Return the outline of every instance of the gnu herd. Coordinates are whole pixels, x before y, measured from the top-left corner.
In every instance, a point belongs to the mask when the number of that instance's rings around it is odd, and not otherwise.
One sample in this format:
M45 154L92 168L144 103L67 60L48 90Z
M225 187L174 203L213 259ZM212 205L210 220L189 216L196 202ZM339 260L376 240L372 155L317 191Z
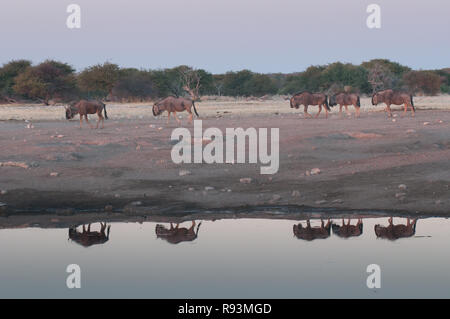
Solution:
M308 108L312 106L318 106L318 111L314 118L318 118L323 108L325 112L325 117L328 118L328 114L333 106L339 106L339 116L342 117L342 113L343 107L349 115L349 105L355 108L356 117L359 118L361 105L359 94L353 93L343 92L329 96L323 93L313 93L308 91L304 91L293 95L290 99L290 107L298 109L303 105L304 118L313 118L308 112ZM189 123L191 123L193 118L192 108L197 117L199 117L195 104L196 98L191 95L191 98L177 97L170 96L157 102L153 105L152 112L155 117L160 115L164 112L168 113L167 124L169 124L172 112L179 125L181 123L176 113L187 111L189 115ZM82 126L83 118L92 129L93 127L88 120L88 114L97 114L98 118L96 128L99 128L99 124L102 124L101 128L104 128L104 119L108 119L106 106L103 102L94 100L94 101L81 100L66 107L66 119L73 119L78 113L80 121L80 129ZM371 101L372 105L385 104L385 110L390 118L392 115L391 105L399 105L403 106L405 116L410 108L412 116L415 116L415 109L412 95L404 92L388 89L373 93Z

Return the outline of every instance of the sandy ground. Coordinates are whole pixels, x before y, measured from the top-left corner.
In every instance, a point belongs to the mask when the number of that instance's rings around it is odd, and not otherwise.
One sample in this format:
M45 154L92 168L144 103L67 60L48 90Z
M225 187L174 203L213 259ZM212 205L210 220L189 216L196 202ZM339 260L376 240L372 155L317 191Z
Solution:
M304 119L301 110L291 110L287 101L280 100L260 102L218 102L210 101L198 103L198 109L203 121L203 128L217 127L224 131L229 127L280 128L280 170L273 176L261 175L259 171L260 164L173 164L169 153L174 145L169 136L177 126L174 122L166 126L166 116L154 119L149 105L107 105L109 119L104 130L78 129L78 121L65 121L63 107L21 106L0 106L0 213L4 216L13 216L24 212L55 213L71 215L79 211L93 210L145 215L212 210L246 211L246 207L290 207L290 211L312 207L319 210L333 208L334 211L383 210L429 215L446 215L450 213L449 187L450 183L450 97L416 98L419 111L415 118L396 112L395 122L377 110L384 109L369 107L369 100L363 100L363 111L360 119L344 117L340 119L335 108L329 119ZM320 168L321 174L307 176L312 168ZM240 178L251 178L251 183L241 183ZM188 170L190 175L180 176L181 170ZM191 128L183 115L183 126Z

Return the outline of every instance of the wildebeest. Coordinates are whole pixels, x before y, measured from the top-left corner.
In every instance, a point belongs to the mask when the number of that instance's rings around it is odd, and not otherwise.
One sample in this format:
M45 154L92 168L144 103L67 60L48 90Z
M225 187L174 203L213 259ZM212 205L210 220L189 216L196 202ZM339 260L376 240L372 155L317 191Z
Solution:
M389 220L389 225L387 226L375 225L374 228L377 238L381 238L391 240L396 240L400 238L404 238L411 237L415 235L417 219L410 220L410 218L407 218L407 224L405 225L400 224L396 225L393 224L393 220L392 216Z
M349 105L353 105L355 107L356 113L356 117L360 117L360 109L361 105L360 100L360 96L354 93L347 93L345 92L330 96L329 103L330 106L340 105L339 112L340 117L342 117L342 109L344 105L347 114L349 114L348 107Z
M109 240L110 228L106 223L100 223L101 227L100 231L91 231L91 224L89 224L86 231L85 225L82 226L82 232L79 232L76 227L71 227L69 230L69 239L85 247L88 247L93 245L102 244L106 243Z
M77 103L75 103L67 107L66 108L66 119L72 119L76 114L80 114L80 129L82 126L82 120L84 115L87 124L88 123L92 129L92 125L88 122L88 114L97 114L98 116L97 124L96 128L98 128L100 120L102 123L102 128L104 128L104 118L108 119L106 110L106 106L103 102L99 101L92 101L82 100ZM104 116L103 118L102 111L104 111Z
M167 124L169 124L170 117L171 113L174 113L175 118L180 125L181 122L175 113L180 112L187 111L189 114L189 123L193 122L192 121L193 115L191 110L192 106L197 117L199 117L195 105L194 100L189 99L180 97L176 97L170 96L154 104L152 111L154 116L159 116L162 112L167 111L168 115Z
M308 112L308 105L319 105L319 110L315 117L316 119L320 114L322 109L322 105L324 106L326 114L326 118L328 118L328 112L330 109L328 103L328 96L322 93L313 93L306 91L295 94L290 100L290 107L298 109L300 105L304 105L304 113L305 117L312 117Z
M362 219L358 219L358 221L356 225L351 225L350 223L350 219L348 219L347 224L345 222L343 218L342 221L342 226L333 223L332 228L333 234L335 234L339 237L343 238L356 237L362 235L363 231L363 224Z
M157 237L165 240L172 244L177 244L183 242L191 241L195 240L198 236L199 229L201 224L201 221L198 225L196 230L194 229L196 224L193 220L190 228L180 228L178 223L175 228L171 222L170 225L170 229L168 229L164 226L160 224L156 225L155 232Z
M323 220L321 220L321 226L319 227L311 227L310 222L310 220L307 220L307 226L305 227L300 223L297 225L293 225L293 230L294 234L297 238L309 241L311 241L315 239L325 239L329 237L330 236L331 222L329 219L326 225L325 225Z
M408 93L402 92L396 92L391 89L387 89L389 90L380 91L372 95L372 105L377 105L380 103L386 103L386 109L388 112L389 117L392 117L392 112L390 106L393 105L404 105L404 116L406 113L409 106L411 108L412 116L415 116L415 109L412 95Z

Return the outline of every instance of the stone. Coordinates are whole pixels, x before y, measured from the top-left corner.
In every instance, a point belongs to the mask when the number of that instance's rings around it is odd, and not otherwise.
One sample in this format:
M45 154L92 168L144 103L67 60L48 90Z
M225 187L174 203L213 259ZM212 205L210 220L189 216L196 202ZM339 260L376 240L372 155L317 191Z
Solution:
M401 184L397 187L402 190L406 190L407 188L408 187L404 184Z
M180 170L179 172L179 176L184 176L191 175L191 172L188 170Z
M300 192L297 190L293 190L291 195L293 196L291 197L300 197Z
M215 188L211 186L207 186L203 189L206 191L210 191L215 190Z
M321 173L321 170L318 168L313 168L312 170L311 168L310 174L313 175L317 175Z
M59 173L57 172L51 172L50 175L52 177L58 177L59 175Z
M252 178L241 178L240 181L240 183L246 184L250 184L252 182Z

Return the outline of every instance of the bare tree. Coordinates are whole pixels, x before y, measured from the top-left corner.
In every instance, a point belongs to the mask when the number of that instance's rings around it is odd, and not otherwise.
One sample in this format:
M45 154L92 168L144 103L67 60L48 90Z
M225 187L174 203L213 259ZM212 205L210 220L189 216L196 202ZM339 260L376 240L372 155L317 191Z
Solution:
M182 87L191 97L194 101L199 99L199 92L201 85L201 77L198 71L194 69L190 68L183 68L179 70L181 81L183 85Z
M389 88L391 88L394 82L394 77L392 73L387 68L382 65L378 63L375 66L369 70L368 79L368 81L372 87L373 93L377 92L377 91Z

